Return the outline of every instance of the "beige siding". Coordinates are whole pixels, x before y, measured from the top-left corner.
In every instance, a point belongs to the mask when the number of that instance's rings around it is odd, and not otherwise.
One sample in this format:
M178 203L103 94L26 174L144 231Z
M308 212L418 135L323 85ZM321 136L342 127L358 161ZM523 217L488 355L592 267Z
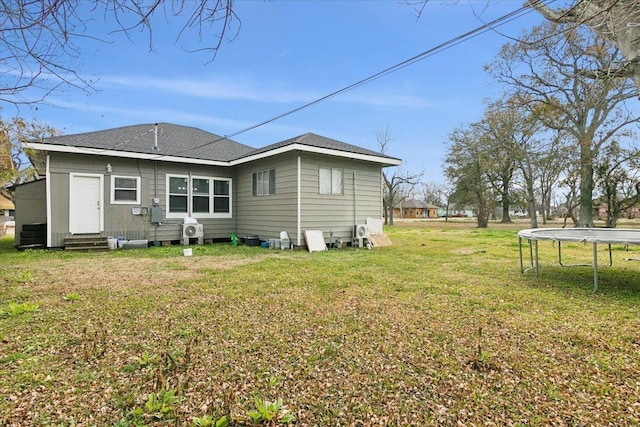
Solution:
M250 235L257 235L263 240L280 238L280 231L286 231L292 239L296 232L297 220L297 156L292 154L280 156L239 166L237 170L237 220L239 237ZM275 195L261 196L252 196L252 173L271 169L276 169L276 184Z
M337 159L332 157L316 155L305 155L302 161L302 192L301 229L323 230L325 241L329 242L330 232L333 231L333 239L339 238L344 242L351 242L354 224L365 223L367 217L382 218L381 181L381 168L376 164L346 159ZM325 195L319 193L319 171L320 167L337 168L343 170L343 195Z
M236 229L236 217L237 213L236 190L237 185L234 171L229 168L157 162L157 179L151 179L150 193L148 199L149 203L153 197L158 197L165 216L164 221L158 226L152 224L151 240L180 240L182 230L182 218L166 218L167 202L166 175L193 175L232 179L232 218L199 218L198 222L204 225L204 237L217 239L228 238Z
M345 242L351 242L353 227L356 223L364 223L367 217L382 218L381 181L381 171L379 165L366 162L343 159L328 156L300 153L301 179L301 207L300 230L322 230L328 243L332 230L334 239L340 238ZM263 240L279 237L281 231L287 231L294 245L305 245L302 233L298 237L298 221L297 217L298 205L297 195L298 167L298 154L287 154L266 160L253 162L239 167L237 175L238 233L240 237L247 235L257 235ZM343 181L344 195L319 195L319 167L340 168L343 172ZM276 169L276 194L271 196L252 196L252 173L270 169Z
M232 218L198 219L204 226L205 238L228 238L233 232L240 236L257 235L263 240L280 237L280 231L287 231L293 243L304 245L304 240L298 229L322 230L328 243L330 232L345 242L350 242L354 224L364 223L367 217L382 218L381 171L377 164L316 154L302 153L289 153L231 168L205 166L97 156L51 153L50 174L53 246L61 246L69 231L69 173L102 174L104 185L104 236L123 236L129 239L144 239L164 241L181 239L181 218L166 218L167 193L166 188L166 174L185 175L197 175L232 179ZM110 204L111 175L140 177L141 185L140 203L136 205ZM319 195L319 167L340 168L343 172L343 195ZM252 173L271 169L276 169L276 195L252 196ZM158 198L165 216L160 225L152 224L149 216L132 215L131 207L153 207L152 198ZM298 158L300 158L301 176L300 225L298 221ZM111 172L107 172L107 164L111 164Z
M149 216L132 215L132 207L142 207L151 208L153 197L159 198L161 207L166 216L166 174L197 175L234 179L233 171L227 168L193 165L187 165L153 161L96 156L51 153L50 173L52 208L52 228L53 246L62 246L64 238L69 234L69 173L84 173L99 174L104 177L104 229L101 234L107 236L166 241L181 239L181 218L164 219L159 225L151 224ZM114 204L110 203L111 187L111 175L141 178L139 204ZM236 228L235 217L228 219L199 219L200 223L204 224L205 238L227 238ZM235 179L232 183L232 212L235 213ZM111 164L111 172L107 172L107 164Z

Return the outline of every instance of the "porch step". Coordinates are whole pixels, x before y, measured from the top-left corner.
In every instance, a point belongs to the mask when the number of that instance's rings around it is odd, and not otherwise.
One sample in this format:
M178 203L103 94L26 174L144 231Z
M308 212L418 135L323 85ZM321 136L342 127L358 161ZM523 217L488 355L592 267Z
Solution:
M96 235L98 236L81 235L83 236L71 236L65 237L64 242L65 250L109 250L109 247L107 237Z

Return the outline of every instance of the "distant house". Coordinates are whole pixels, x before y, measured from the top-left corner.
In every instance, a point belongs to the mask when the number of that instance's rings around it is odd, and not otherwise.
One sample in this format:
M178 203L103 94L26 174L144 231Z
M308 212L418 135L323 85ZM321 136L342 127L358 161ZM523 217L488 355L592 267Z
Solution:
M163 242L180 240L183 236L183 218L190 217L201 223L205 240L228 239L231 233L241 236L258 236L262 240L279 238L281 231L286 231L293 245L304 245L303 229L321 230L345 241L351 241L354 225L365 222L367 217L382 218L382 168L402 164L399 159L315 134L309 133L257 149L196 128L166 123L137 125L81 134L54 137L25 144L34 154L32 161L42 179L16 187L16 230L29 223L46 223L46 247L63 247L65 237L87 235L114 236Z
M0 195L0 221L4 218L13 217L15 209L15 207L14 203L10 200Z
M438 209L438 216L441 217L449 216L450 217L473 217L474 215L473 210L465 207L461 207L454 205L450 205L447 211L446 207Z
M633 206L627 210L623 213L623 217L629 219L640 218L640 206ZM605 205L601 205L594 208L594 218L602 220L607 218L607 208Z
M397 205L394 209L394 218L411 218L415 219L422 218L438 218L438 207L421 201L413 200L404 200Z
M0 235L4 234L4 233L13 231L14 227L14 220L15 208L14 203L10 200L0 195Z

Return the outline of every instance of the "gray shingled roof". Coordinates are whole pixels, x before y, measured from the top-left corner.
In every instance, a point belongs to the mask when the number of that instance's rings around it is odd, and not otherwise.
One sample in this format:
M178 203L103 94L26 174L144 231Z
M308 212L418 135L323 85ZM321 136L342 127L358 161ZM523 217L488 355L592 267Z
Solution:
M155 137L155 124L143 124L85 133L52 137L45 140L48 144L146 154L155 154L205 160L226 162L268 152L280 148L295 144L397 160L392 157L370 150L314 134L308 133L258 149L253 148L206 131L197 128L165 123L157 123L157 149L154 149Z
M402 202L401 202L400 206L404 208L420 208L424 209L429 208L439 208L439 207L431 204L427 204L426 202L413 199L409 199Z
M279 142L253 151L241 157L245 157L262 153L263 153L294 144L298 144L303 145L320 148L329 149L357 154L367 155L391 159L396 159L377 152L322 136L311 133L307 133L302 135Z
M128 152L150 154L156 154L181 157L217 161L228 161L241 157L254 150L253 148L197 128L166 123L157 123L158 149L154 149L155 137L155 124L142 124L86 133L53 137L47 139L46 143L50 144Z

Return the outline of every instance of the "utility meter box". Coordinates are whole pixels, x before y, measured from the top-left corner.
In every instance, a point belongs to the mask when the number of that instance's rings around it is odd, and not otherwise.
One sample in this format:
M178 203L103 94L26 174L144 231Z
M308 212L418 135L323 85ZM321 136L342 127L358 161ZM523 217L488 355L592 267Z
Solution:
M163 209L160 207L151 207L150 210L150 222L153 223L160 223L162 222L164 218Z

